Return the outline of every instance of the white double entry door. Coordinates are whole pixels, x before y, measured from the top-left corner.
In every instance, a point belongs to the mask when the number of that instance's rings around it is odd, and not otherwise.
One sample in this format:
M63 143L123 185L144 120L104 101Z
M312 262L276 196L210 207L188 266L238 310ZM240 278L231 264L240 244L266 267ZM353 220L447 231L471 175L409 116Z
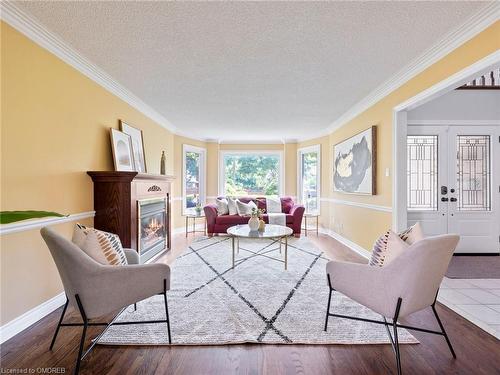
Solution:
M500 179L500 126L451 126L408 125L407 150L407 201L408 225L420 221L426 235L433 235L449 233L458 233L461 237L456 253L500 253L500 217L499 213Z

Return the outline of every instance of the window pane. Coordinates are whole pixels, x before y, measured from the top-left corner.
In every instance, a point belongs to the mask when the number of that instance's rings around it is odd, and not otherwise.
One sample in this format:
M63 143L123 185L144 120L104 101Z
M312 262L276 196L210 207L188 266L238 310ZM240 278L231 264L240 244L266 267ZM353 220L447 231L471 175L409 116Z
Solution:
M458 202L457 209L464 211L491 211L490 188L490 136L486 135L469 136L465 135L457 135L457 182Z
M301 163L302 177L301 175L302 182L301 201L305 206L306 213L318 212L318 183L317 179L318 173L318 152L309 152L301 154Z
M185 169L185 180L186 208L191 208L195 207L200 200L200 166L201 154L194 152L186 152L185 158L186 162Z
M438 180L437 159L438 137L433 135L431 136L407 136L407 210L416 210L437 211L437 184Z
M240 154L226 154L223 158L225 179L224 194L230 196L236 196L251 195L256 196L275 195L279 195L280 167L280 155Z

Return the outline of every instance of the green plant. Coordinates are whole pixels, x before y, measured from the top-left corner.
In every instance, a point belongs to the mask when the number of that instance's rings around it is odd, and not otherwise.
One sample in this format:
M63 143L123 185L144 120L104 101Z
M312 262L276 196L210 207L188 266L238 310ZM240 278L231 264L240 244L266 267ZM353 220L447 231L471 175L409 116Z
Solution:
M69 215L64 215L56 212L44 211L0 211L0 224L6 224L20 221L30 219L48 217L64 217Z
M265 210L263 209L252 208L251 216L254 217L258 217L260 220L265 212Z

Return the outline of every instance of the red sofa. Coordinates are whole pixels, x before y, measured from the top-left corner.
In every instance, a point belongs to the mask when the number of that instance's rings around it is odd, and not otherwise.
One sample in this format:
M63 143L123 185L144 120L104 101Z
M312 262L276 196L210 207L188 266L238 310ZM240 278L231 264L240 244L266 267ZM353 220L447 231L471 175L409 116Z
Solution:
M209 236L213 236L214 234L225 233L229 227L241 224L247 224L249 220L249 217L236 215L218 215L217 210L217 206L214 204L208 204L204 208L207 224L207 231ZM305 209L304 206L300 205L294 203L292 197L281 197L282 212L286 214L286 225L293 230L293 234L297 237L300 237L302 220ZM259 209L266 209L266 198L262 197L252 198L254 197L238 197L239 200L245 203L252 201L254 201ZM264 213L264 221L268 224L268 216Z

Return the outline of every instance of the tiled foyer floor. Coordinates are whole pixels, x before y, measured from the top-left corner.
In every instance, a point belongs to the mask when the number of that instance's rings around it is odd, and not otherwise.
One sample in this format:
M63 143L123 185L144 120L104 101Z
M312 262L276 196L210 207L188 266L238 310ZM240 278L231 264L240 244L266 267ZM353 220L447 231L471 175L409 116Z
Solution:
M500 279L452 279L444 277L438 296L439 301L481 328L500 339Z

